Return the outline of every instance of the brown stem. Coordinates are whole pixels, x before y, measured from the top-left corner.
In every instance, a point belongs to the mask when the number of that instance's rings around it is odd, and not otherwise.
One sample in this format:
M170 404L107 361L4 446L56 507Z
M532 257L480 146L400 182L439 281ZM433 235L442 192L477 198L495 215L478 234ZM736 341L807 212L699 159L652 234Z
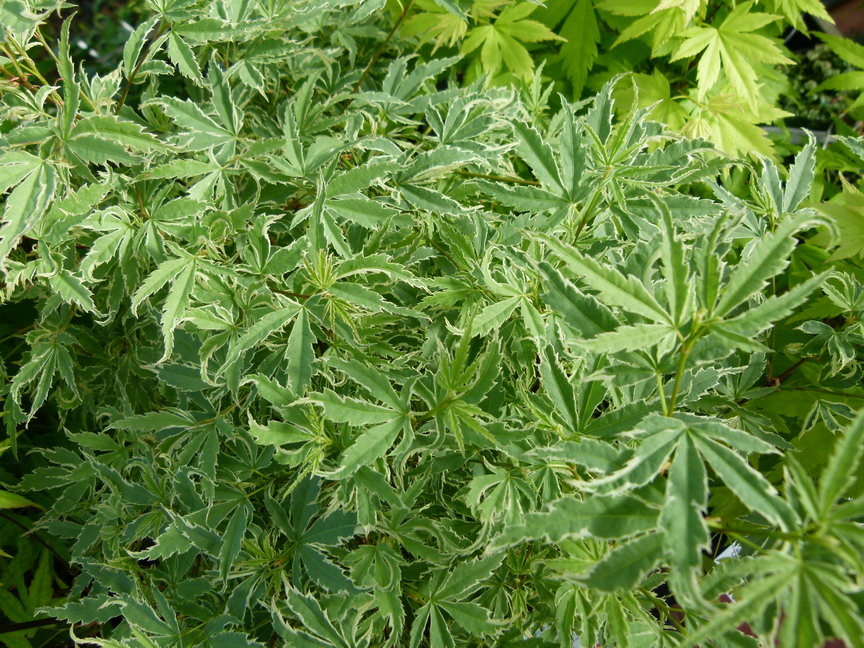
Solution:
M0 634L6 634L40 627L63 624L63 622L53 619L40 619L26 622L16 623L0 627Z
M810 359L806 357L800 359L789 368L777 376L772 376L770 375L765 379L769 386L779 387L781 383L803 364Z
M74 571L72 567L65 558L64 558L43 539L33 531L19 521L10 516L4 512L0 512L0 517L14 524L25 531L25 535L28 535L41 545L47 550L71 572Z
M149 56L152 45L162 34L166 26L165 22L160 22L159 26L152 42L151 41L146 50L142 52L140 60L130 74L124 87L117 105L115 109L115 115L118 115L124 105L129 92L140 69Z
M414 0L407 0L409 1L405 4L399 17L384 40L379 46L373 55L353 89L353 92L357 92L370 73L373 67L395 33L405 20L409 11L413 4Z

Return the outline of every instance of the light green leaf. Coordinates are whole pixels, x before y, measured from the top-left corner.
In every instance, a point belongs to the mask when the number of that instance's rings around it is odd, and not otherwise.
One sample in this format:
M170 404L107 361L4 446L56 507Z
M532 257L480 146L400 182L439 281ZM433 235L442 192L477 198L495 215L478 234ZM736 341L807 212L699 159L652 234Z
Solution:
M20 495L0 489L0 509L20 508L29 507L43 508L40 505Z

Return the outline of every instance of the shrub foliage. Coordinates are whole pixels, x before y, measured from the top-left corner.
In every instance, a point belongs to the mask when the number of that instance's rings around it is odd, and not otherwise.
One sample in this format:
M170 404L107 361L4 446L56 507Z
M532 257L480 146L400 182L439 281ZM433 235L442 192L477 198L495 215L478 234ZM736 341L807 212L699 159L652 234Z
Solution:
M26 648L42 620L53 619L78 643L97 646L328 647L570 646L575 635L586 645L811 646L833 636L861 646L864 492L860 466L864 437L859 351L864 294L857 256L831 225L848 203L808 204L817 148L812 139L786 168L764 158L754 165L728 158L706 140L681 138L649 118L651 106L614 113L615 78L591 102L568 103L549 117L516 90L460 80L455 59L394 56L378 2L165 1L131 34L116 71L98 76L73 63L66 21L50 72L35 57L53 5L3 2L1 185L5 193L0 241L4 302L5 441L2 546L19 556L3 563L0 609L15 625L0 629L0 643ZM848 139L846 155L862 155L862 140Z

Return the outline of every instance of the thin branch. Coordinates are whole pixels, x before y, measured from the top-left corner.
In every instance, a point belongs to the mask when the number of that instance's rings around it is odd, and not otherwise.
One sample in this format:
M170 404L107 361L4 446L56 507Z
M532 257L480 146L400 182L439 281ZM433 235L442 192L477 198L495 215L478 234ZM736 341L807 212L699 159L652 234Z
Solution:
M14 524L25 531L25 535L32 537L37 542L43 546L47 550L71 572L74 570L65 558L62 557L59 553L37 534L19 521L4 512L0 511L0 517Z
M167 24L161 21L153 40L148 45L146 50L142 52L140 60L130 74L124 87L121 96L115 109L115 115L119 115L120 111L124 105L130 90L140 69L147 60L150 54L150 50L153 44L162 34Z
M378 59L381 55L391 39L407 17L408 12L414 3L414 0L407 0L409 1L405 4L399 17L383 41L376 50L353 89L353 92L357 92L362 84L367 78Z
M65 624L64 622L53 619L40 619L26 622L16 623L0 627L0 634L6 634L40 627Z

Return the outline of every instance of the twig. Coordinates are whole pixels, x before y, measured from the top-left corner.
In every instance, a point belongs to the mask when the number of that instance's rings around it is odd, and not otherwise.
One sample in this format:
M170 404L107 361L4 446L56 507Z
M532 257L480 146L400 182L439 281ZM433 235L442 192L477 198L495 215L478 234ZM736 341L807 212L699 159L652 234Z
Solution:
M153 40L148 45L146 50L142 52L140 60L130 74L125 85L115 111L117 116L124 105L129 92L140 69L150 54L150 49L155 41L162 35L166 25L164 22L160 22L159 26Z
M66 559L64 558L43 539L32 530L27 528L24 524L10 516L4 512L0 512L0 517L14 524L25 531L25 534L31 537L40 544L47 550L59 561L65 566L68 571L73 572L73 569Z
M405 4L399 17L384 40L379 46L373 55L353 89L353 92L357 92L362 84L367 78L378 59L381 55L389 42L406 18L408 13L415 0L407 0L409 1Z
M64 622L54 619L42 619L12 624L6 626L0 627L0 634L5 634L41 627L61 624Z

